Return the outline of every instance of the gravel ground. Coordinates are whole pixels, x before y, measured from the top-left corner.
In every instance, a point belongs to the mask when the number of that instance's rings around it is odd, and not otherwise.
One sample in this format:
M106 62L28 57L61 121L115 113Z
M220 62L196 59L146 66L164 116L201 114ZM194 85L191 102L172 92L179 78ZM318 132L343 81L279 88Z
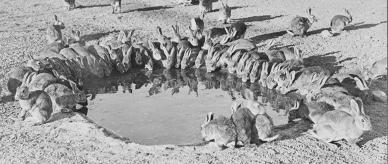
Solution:
M170 145L148 146L140 145L119 137L99 126L80 114L56 115L51 122L41 126L29 127L20 122L13 121L20 109L16 102L3 101L0 105L0 163L387 163L387 146L388 124L387 103L368 101L365 106L366 113L371 116L373 131L367 133L359 146L340 142L340 147L326 144L308 136L303 135L297 130L290 129L291 133L278 141L257 146L249 146L237 149L228 149L221 151L214 151L212 146L178 146ZM232 14L232 21L242 20L249 25L246 37L261 45L269 39L275 39L286 45L295 45L303 51L303 57L312 65L320 65L328 68L333 72L346 72L370 67L373 62L387 56L387 0L346 0L340 1L330 0L228 0L233 9ZM11 68L25 63L28 58L26 54L35 54L42 50L45 45L44 33L47 26L53 18L53 12L66 24L64 35L69 34L71 29L80 30L88 44L93 44L99 39L104 39L114 36L121 29L136 29L135 38L139 40L146 38L154 38L156 26L161 26L167 35L172 35L171 25L177 23L184 29L189 23L189 18L199 15L197 7L178 5L176 0L123 0L123 14L112 15L108 0L84 0L76 2L83 7L67 12L59 0L26 1L22 0L0 0L1 7L0 14L0 65L1 89L6 87L6 74ZM313 25L307 38L292 38L284 32L294 15L303 15L306 7L312 7L313 14L320 20ZM333 15L344 14L343 8L349 9L353 16L353 26L339 36L328 38L321 37L319 33L328 27ZM213 12L206 15L206 27L223 26L217 20L219 12ZM372 90L378 89L387 92L387 80L371 85ZM221 5L216 3L213 8L218 9Z

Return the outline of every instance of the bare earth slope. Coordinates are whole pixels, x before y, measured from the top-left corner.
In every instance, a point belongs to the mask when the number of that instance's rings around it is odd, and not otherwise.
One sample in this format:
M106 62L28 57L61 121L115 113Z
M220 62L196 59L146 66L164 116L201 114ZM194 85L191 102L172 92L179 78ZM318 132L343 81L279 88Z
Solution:
M365 110L371 117L374 130L365 135L361 147L341 143L341 147L332 147L306 135L301 135L299 131L290 129L288 135L278 141L255 146L213 152L206 146L192 147L194 146L182 147L170 145L154 146L144 146L117 139L117 137L78 114L57 116L53 121L41 126L27 127L20 122L13 121L20 109L16 102L0 102L0 163L173 163L309 163L387 163L387 146L388 124L387 104L375 102L366 104ZM312 65L324 66L335 72L345 72L362 67L368 67L375 61L387 56L387 0L345 0L341 1L331 0L228 0L233 9L232 14L232 21L242 20L250 26L246 35L259 45L269 39L276 39L286 45L294 44L302 49L304 57ZM112 37L119 29L137 29L134 36L138 39L153 38L156 26L160 26L165 30L167 35L172 35L170 25L177 23L181 26L187 27L190 18L199 14L196 6L180 6L176 0L123 0L123 14L112 15L108 0L79 0L78 4L83 7L69 12L62 6L62 0L43 0L37 1L15 0L0 0L0 66L1 88L6 91L6 74L11 68L25 63L28 58L26 54L34 54L42 50L45 44L44 35L45 29L52 19L54 12L66 24L65 35L72 29L80 30L89 44L104 37ZM304 10L310 6L320 22L315 23L310 30L311 35L305 38L292 38L284 32L292 18L297 15L305 15ZM339 36L330 38L323 38L318 34L329 26L330 19L337 14L344 14L343 7L352 12L354 26ZM222 26L217 22L218 12L213 12L206 15L206 26ZM387 92L387 82L372 86ZM217 3L213 7L217 9L221 6Z

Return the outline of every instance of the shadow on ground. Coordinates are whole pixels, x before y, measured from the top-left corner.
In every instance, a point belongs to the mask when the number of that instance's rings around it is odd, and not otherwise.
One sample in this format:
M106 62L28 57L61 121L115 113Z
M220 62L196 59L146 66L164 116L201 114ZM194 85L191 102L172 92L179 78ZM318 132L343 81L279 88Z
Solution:
M254 16L245 18L235 19L233 20L236 21L247 22L251 22L264 21L273 19L278 18L284 16L282 15L275 16L267 15L263 15L261 16Z

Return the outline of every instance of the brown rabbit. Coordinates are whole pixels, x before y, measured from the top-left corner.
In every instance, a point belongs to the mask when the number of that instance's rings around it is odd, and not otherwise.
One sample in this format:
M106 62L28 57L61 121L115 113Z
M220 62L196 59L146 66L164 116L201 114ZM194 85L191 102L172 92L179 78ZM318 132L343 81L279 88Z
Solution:
M121 0L111 0L112 12L112 14L119 13L121 13Z
M307 132L314 137L327 142L340 141L338 140L344 139L349 142L353 143L357 143L359 141L359 137L366 131L372 130L372 127L370 119L364 112L362 107L360 108L358 103L354 100L350 100L350 104L351 111L355 111L351 114L350 114L341 110L335 110L324 113L314 126L313 129Z
M64 0L65 5L68 11L69 11L76 8L75 1L76 0Z
M220 16L219 20L223 22L225 24L230 23L231 12L231 8L229 7L227 3L224 2L224 0L221 0L222 9L221 7L220 12Z
M54 15L54 23L47 28L46 33L46 39L48 44L55 42L61 41L62 39L62 34L61 30L65 28L65 27L64 23L59 20L57 16L58 15Z
M296 17L292 19L291 24L291 30L287 30L287 33L291 34L293 36L300 36L305 37L307 34L308 29L309 29L314 22L317 22L317 20L315 16L311 14L311 8L308 8L307 11L306 11L310 18L303 17L299 16L296 16Z
M22 109L18 117L22 120L24 120L27 112L31 113L31 117L29 117L27 121L33 125L39 125L44 123L50 118L51 114L53 111L52 107L52 103L50 97L47 93L42 90L39 90L31 91L28 86L29 84L28 78L28 74L27 73L24 77L22 85L17 88L15 96L15 99L18 100L20 105Z
M330 24L331 28L331 32L332 34L341 33L345 27L351 23L352 21L352 16L348 10L346 8L345 11L348 15L349 16L339 15L335 15L332 19Z

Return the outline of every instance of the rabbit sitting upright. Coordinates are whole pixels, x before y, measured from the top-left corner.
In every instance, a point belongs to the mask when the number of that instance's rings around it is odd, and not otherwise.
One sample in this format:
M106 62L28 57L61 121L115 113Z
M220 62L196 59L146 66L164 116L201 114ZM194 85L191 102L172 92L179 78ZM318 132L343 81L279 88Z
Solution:
M26 113L28 112L32 115L26 121L30 123L32 125L39 125L44 123L50 118L53 111L52 107L52 103L50 97L47 93L42 90L37 90L31 91L28 86L30 82L30 78L29 74L25 74L24 78L23 79L22 85L17 88L15 96L15 99L18 100L20 105L22 109L18 117L22 120L26 119L25 118Z

